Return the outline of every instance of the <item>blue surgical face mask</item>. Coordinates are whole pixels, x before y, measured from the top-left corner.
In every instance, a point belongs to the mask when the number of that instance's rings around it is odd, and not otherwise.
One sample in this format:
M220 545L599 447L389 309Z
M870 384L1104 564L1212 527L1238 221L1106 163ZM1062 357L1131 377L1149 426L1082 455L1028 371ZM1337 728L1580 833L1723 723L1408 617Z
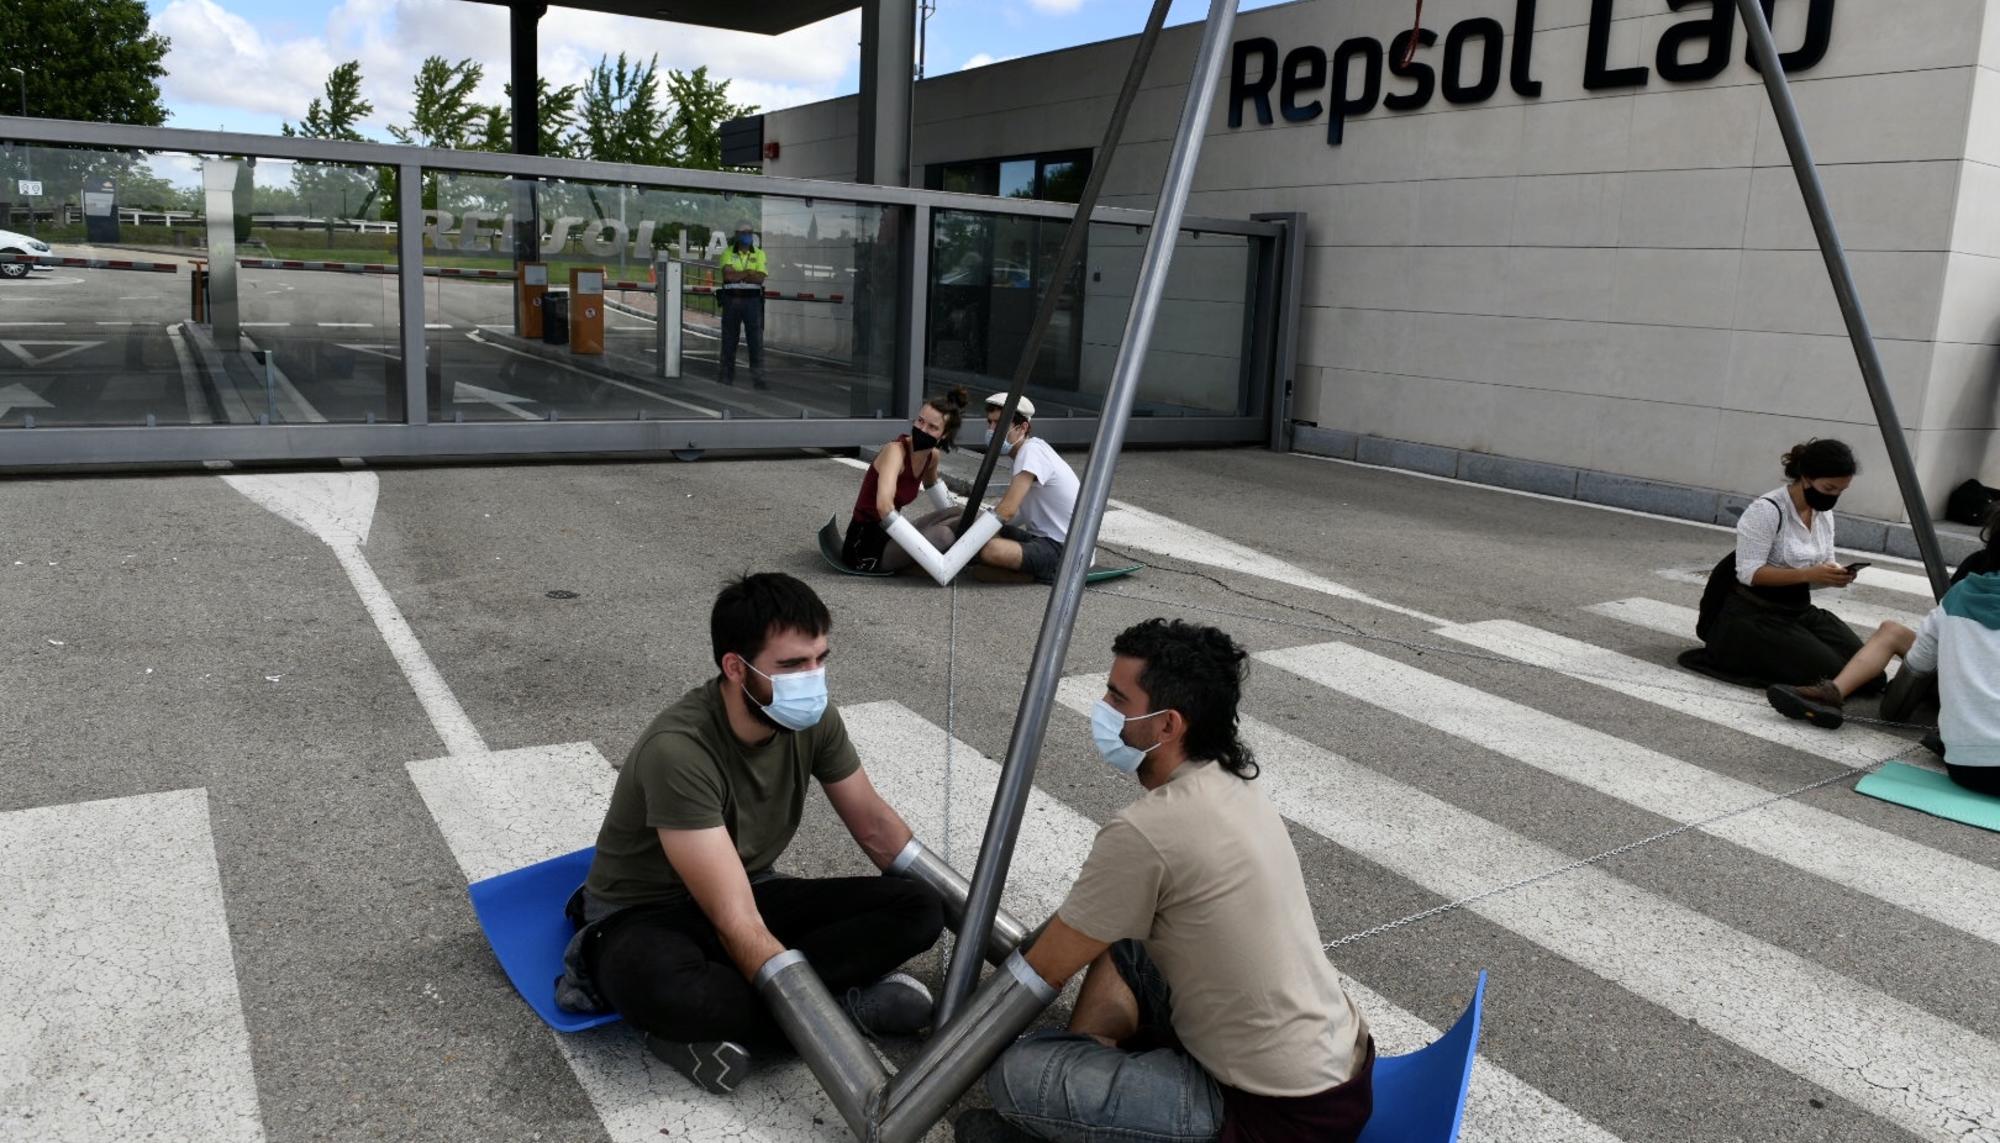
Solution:
M1002 456L1010 456L1014 452L1015 442L1002 438L1000 451ZM995 431L991 428L987 428L985 435L985 444L990 448L994 441Z
M1100 699L1092 710L1091 723L1093 741L1104 762L1124 774L1135 774L1149 752L1158 746L1141 749L1125 743L1122 737L1124 725L1128 722L1152 718L1164 713L1160 711L1130 718L1125 717L1106 700Z
M811 670L771 676L759 671L745 660L746 667L772 683L773 699L769 705L758 703L745 687L744 694L774 722L788 730L801 731L814 727L821 718L828 704L826 669L822 667Z

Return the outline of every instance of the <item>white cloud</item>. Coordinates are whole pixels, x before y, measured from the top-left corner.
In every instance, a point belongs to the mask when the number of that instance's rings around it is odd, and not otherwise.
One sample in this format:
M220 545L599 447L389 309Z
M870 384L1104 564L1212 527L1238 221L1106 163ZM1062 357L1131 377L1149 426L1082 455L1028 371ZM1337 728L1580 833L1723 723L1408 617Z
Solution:
M154 29L173 37L163 88L169 104L200 103L300 120L333 66L350 58L362 61L363 94L376 108L364 129L384 139L387 125L408 120L411 78L426 55L473 59L486 69L475 98L501 103L509 76L507 12L503 7L460 0L342 0L328 12L322 35L279 40L216 0L174 0L154 18ZM552 7L540 26L541 72L555 86L582 82L601 57L625 53L642 61L657 54L661 71L708 65L711 75L732 81L731 96L767 110L830 98L847 89L858 60L859 13L853 12L773 37Z
M1012 55L997 56L986 52L979 52L968 59L961 67L961 71L970 70L1012 60L1019 57Z
M185 102L237 108L298 119L334 62L321 41L309 39L273 42L248 21L210 0L174 0L153 19L153 30L171 37L172 45L165 62L167 72L162 85L169 105Z
M1074 12L1082 6L1083 0L1029 0L1029 5L1038 11L1059 14L1066 14Z

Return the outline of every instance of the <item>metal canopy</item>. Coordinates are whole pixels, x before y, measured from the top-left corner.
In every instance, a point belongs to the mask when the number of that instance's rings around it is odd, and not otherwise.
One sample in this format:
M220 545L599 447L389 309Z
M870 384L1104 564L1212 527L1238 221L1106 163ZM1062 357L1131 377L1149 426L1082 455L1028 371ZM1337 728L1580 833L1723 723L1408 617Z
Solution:
M772 35L777 35L861 7L863 0L759 0L743 4L695 3L684 0L569 0L560 7L593 11L616 15ZM538 6L534 0L474 0L506 8Z

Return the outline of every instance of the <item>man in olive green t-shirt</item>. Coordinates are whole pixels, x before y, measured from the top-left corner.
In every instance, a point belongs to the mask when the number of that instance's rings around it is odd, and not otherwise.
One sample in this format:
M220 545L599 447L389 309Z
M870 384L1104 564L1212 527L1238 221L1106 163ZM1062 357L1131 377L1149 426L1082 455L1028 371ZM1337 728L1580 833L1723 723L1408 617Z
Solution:
M869 782L837 712L827 706L825 681L830 615L813 590L792 576L769 573L746 576L723 589L711 613L712 650L721 673L655 717L620 769L589 873L572 915L586 925L580 940L583 984L643 1032L652 1052L713 1093L730 1092L748 1070L751 1053L784 1049L784 1034L751 983L760 966L787 948L799 949L862 1030L883 1037L915 1034L930 1023L933 1002L926 988L894 969L934 944L944 925L938 894L918 882L895 877L789 878L773 870L800 824L810 782L817 779L842 822L878 868L888 868L913 834Z
M1352 1143L1372 1111L1373 1044L1367 1024L1324 954L1286 823L1254 785L1258 765L1237 736L1237 708L1246 654L1219 630L1155 618L1118 635L1106 694L1092 715L1093 740L1108 765L1138 778L1146 792L1106 822L1064 904L1025 955L1029 965L1055 988L1089 966L1067 1033L1034 1034L1009 1048L986 1077L995 1110L966 1112L955 1127L959 1143L986 1143L1023 1138Z

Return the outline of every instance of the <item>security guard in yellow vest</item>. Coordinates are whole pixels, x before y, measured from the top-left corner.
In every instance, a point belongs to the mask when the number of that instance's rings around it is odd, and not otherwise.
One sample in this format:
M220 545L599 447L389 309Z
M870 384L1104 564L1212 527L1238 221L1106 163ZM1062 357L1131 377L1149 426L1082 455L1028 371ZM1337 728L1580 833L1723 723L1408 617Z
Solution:
M764 375L762 346L764 302L763 287L767 274L766 252L756 245L752 225L746 221L738 225L732 242L721 257L723 283L717 291L722 303L722 335L719 380L726 385L734 385L736 349L740 330L747 333L749 361L754 384L757 389L768 388Z

